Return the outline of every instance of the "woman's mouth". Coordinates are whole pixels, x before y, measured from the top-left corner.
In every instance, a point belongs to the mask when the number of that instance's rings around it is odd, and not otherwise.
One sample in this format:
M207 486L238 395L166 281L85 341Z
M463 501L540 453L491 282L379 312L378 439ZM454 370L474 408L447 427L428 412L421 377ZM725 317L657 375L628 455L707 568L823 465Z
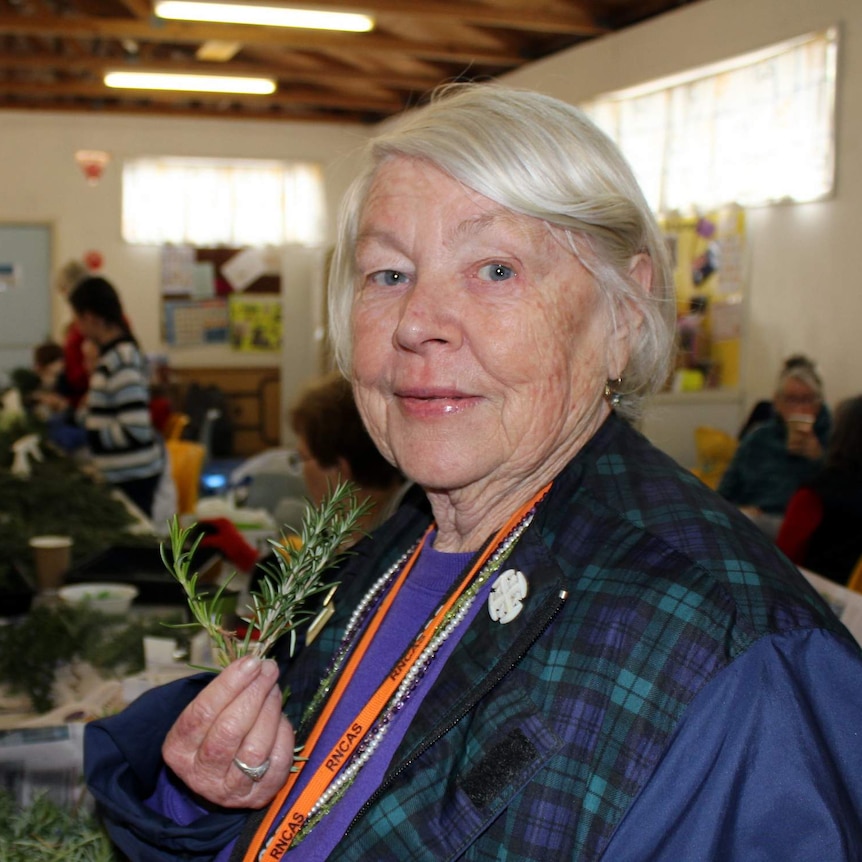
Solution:
M475 405L479 400L478 396L451 389L423 388L413 388L395 391L395 395L398 402L406 413L413 416L427 418L457 414Z

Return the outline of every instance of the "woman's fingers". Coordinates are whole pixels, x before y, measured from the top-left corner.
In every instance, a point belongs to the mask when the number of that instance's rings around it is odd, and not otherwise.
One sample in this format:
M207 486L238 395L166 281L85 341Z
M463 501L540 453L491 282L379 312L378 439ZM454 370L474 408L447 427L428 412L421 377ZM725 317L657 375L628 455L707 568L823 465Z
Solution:
M290 724L281 712L281 694L278 688L274 687L265 703L258 720L245 738L235 758L250 767L257 767L268 761L268 767L260 779L255 780L244 773L233 760L224 786L227 793L218 802L225 807L261 807L270 801L286 781L293 763L294 735Z
M263 669L263 662L253 657L247 657L230 665L215 678L194 701L189 704L179 717L167 740L195 750L201 745L219 715L243 692L255 693L253 687ZM261 704L270 685L266 685L258 692Z
M293 732L281 711L281 694L277 685L278 669L274 662L245 658L229 666L185 709L166 738L163 748L164 761L192 790L217 804L234 807L252 807L267 803L283 782L292 764ZM235 758L251 767L258 767L269 759L269 767L259 781L254 781L235 764Z

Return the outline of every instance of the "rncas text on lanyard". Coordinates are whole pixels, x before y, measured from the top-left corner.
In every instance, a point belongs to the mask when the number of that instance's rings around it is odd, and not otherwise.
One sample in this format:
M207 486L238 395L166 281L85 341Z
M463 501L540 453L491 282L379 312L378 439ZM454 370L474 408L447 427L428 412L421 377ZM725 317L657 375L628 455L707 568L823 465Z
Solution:
M409 676L423 653L451 618L453 608L480 572L487 568L488 560L496 560L495 571L529 522L528 516L551 486L546 486L511 517L474 561L455 589L395 664L373 695L340 737L267 839L269 833L296 782L299 771L292 773L271 804L246 852L243 862L279 861L309 821L312 811L319 811L319 801L343 783L345 776L338 775L353 756L398 689ZM346 664L302 751L306 758L311 754L335 708L356 671L419 555L423 542L419 542L384 598Z

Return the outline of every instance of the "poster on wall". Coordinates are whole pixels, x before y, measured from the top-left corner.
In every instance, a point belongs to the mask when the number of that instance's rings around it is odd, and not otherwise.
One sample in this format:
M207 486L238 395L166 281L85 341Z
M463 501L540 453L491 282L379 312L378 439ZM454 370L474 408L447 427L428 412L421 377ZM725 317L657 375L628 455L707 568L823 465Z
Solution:
M163 339L167 345L178 347L220 344L227 344L229 335L229 318L228 303L222 299L212 299L204 301L180 300L163 302Z
M673 262L677 309L677 362L668 387L676 391L696 391L739 386L743 300L745 292L745 211L737 206L729 206L703 215L686 217L678 216L666 217L660 221Z
M282 304L280 296L258 295L247 294L245 295L232 295L230 299L230 342L233 348L238 351L265 352L279 351L281 347L282 325Z
M257 248L247 248L238 252L221 265L221 272L235 291L244 291L272 269L271 262L263 249Z
M166 297L188 295L193 292L195 279L195 251L193 247L182 245L164 245L161 250L161 269L162 295Z

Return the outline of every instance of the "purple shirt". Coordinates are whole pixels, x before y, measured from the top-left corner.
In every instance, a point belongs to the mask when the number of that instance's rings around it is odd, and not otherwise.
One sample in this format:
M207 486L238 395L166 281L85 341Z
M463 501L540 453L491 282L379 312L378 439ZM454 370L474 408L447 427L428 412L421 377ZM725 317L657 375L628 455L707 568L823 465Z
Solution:
M449 590L462 574L474 553L442 553L431 548L434 537L433 532L426 541L412 572L408 576L333 714L287 801L286 808L296 799L319 765L377 689L394 664L394 658L400 656L418 634L425 623L436 611ZM326 859L335 847L364 803L378 787L394 754L422 701L469 623L484 603L486 584L457 631L444 642L405 705L390 721L387 732L371 758L359 772L354 782L330 812L321 819L301 844L303 862L315 862ZM179 823L188 824L204 813L164 772L148 805ZM227 862L233 850L233 841L215 857L214 862Z

